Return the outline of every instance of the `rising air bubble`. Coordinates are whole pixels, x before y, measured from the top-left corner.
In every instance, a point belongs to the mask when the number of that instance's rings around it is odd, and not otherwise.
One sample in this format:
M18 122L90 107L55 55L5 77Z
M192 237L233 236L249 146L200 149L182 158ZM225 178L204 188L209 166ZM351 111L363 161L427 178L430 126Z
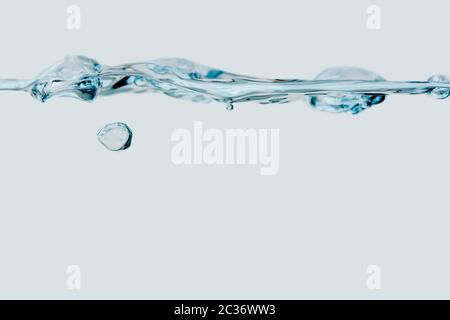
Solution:
M281 104L291 102L305 97L311 106L318 110L330 112L342 112L356 114L384 101L388 94L427 94L439 99L447 98L450 94L450 78L446 76L432 76L426 81L388 81L373 72L359 68L330 68L321 73L313 80L294 79L290 80L257 78L226 72L216 68L212 68L183 59L172 58L125 64L111 67L102 65L93 59L82 56L69 56L42 72L33 80L6 79L0 80L0 90L29 91L32 96L43 102L53 97L72 97L85 101L92 101L99 96L105 96L123 92L141 93L146 92L161 92L171 97L187 99L197 102L219 102L225 104L229 111L239 102L255 102L263 104Z
M110 151L117 151L124 150L128 149L131 145L133 134L129 127L125 123L117 122L108 124L103 127L98 131L97 136L98 141Z

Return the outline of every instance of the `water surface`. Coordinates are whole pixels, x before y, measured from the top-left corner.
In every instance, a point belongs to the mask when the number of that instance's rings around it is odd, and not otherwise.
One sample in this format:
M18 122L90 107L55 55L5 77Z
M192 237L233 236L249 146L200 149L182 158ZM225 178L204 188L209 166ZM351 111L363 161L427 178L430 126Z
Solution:
M231 111L237 103L248 102L255 102L263 104L283 104L301 99L307 101L312 107L322 111L358 113L384 101L388 94L426 94L439 99L447 98L450 94L450 78L443 75L435 75L424 81L388 81L373 72L360 68L348 67L330 68L322 72L314 80L292 79L266 79L236 74L198 64L185 59L169 58L112 66L101 65L93 59L83 56L70 56L46 69L31 80L9 79L0 80L0 90L13 90L26 91L42 102L54 97L72 97L87 101L91 101L98 97L127 92L133 93L159 92L171 97L187 99L197 102L221 102Z

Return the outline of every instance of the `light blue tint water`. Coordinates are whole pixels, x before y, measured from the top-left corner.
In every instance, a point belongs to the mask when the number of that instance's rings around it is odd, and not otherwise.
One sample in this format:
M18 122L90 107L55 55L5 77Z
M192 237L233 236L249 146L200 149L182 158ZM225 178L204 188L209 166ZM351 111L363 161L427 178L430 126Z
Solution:
M188 99L197 102L223 102L231 111L236 103L251 101L263 104L286 103L300 99L306 99L312 107L322 111L358 113L385 100L386 95L395 93L412 94L428 94L440 100L450 95L450 78L442 75L431 76L427 81L388 81L368 70L357 68L331 68L324 71L313 80L287 79L265 79L235 74L201 65L187 60L174 58L153 60L145 62L127 64L116 66L103 66L94 60L83 56L69 56L42 72L33 80L22 80L10 79L0 80L0 90L18 90L30 92L32 96L43 102L53 97L73 97L86 101L92 101L98 96L104 96L124 92L142 93L147 92L160 92L172 97Z
M117 151L124 150L128 149L131 145L133 134L129 127L125 123L118 122L107 124L98 131L97 136L98 141L110 151Z

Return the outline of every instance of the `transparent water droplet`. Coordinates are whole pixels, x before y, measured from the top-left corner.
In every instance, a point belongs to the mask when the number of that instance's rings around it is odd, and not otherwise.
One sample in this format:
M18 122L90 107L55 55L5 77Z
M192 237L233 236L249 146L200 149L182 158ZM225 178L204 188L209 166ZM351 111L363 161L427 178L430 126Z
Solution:
M438 99L444 99L450 96L450 89L448 88L443 88L437 87L427 93L431 96ZM442 82L450 82L450 77L443 75L432 75L427 81L437 83Z
M98 141L103 145L109 150L114 151L125 150L131 146L132 138L133 134L129 127L125 124L120 122L112 123L106 125L98 131L97 136Z
M346 92L330 92L320 95L308 95L310 105L316 109L329 112L351 112L352 114L356 114L376 104L383 102L385 99L385 95L376 95ZM359 80L380 81L384 81L384 78L368 70L362 68L348 67L336 67L326 69L315 78L315 80Z

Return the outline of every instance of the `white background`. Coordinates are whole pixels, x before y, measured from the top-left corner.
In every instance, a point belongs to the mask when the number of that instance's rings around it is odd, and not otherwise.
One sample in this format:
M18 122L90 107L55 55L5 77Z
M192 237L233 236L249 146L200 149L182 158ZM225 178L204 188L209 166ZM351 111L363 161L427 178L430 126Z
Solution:
M313 110L301 102L283 105L242 104L229 113L219 104L198 104L154 94L106 96L91 104L71 99L54 99L43 105L25 93L0 92L0 298L110 298L189 299L242 298L266 299L335 298L449 298L449 213L448 189L450 154L448 150L450 103L425 96L390 96L385 102L357 116L327 114ZM85 54L107 65L177 56L238 73L277 78L312 78L329 66L356 66L368 68L391 80L424 80L434 73L450 74L448 38L448 1L244 1L240 0L216 1L40 1L1 1L0 20L1 45L0 78L29 78L68 54ZM257 166L174 166L170 159L172 130L191 127L194 120L201 120L206 128L280 128L280 170L277 176L260 176ZM112 121L126 122L136 134L130 150L117 153L109 152L95 140L97 129ZM366 267L374 263L382 268L382 289L374 292L366 288ZM75 264L82 268L82 289L74 292L66 289L66 267ZM71 3L81 6L81 31L71 31L66 28L66 9ZM381 30L366 29L366 8L373 3L381 6Z

